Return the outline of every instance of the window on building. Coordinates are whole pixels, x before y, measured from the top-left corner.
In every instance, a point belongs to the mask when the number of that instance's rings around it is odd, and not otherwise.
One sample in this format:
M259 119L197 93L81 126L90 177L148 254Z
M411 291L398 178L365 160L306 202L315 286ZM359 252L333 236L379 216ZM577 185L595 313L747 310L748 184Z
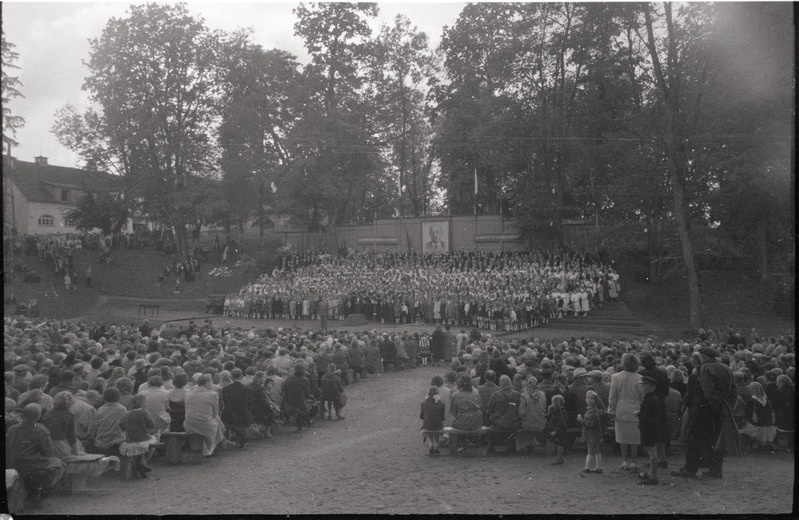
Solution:
M65 226L70 227L77 227L77 221L73 219L65 217L64 224Z
M63 189L61 191L61 201L69 201L69 190Z
M38 220L38 225L40 226L49 227L53 227L54 225L54 217L51 215L44 214L46 215L41 215Z

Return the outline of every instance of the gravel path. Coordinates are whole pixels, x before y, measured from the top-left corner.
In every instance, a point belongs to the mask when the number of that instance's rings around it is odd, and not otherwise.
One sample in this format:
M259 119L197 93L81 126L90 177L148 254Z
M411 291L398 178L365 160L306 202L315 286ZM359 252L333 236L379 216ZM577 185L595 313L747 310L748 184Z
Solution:
M553 457L542 453L510 456L500 454L485 457L476 448L457 458L445 455L433 458L426 454L420 437L419 405L433 375L443 370L429 367L377 376L346 387L349 400L345 420L320 423L300 434L285 426L273 439L253 442L245 451L230 450L207 460L189 453L181 466L170 466L155 458L155 468L148 480L118 481L115 474L88 480L89 490L75 496L55 496L46 501L39 514L161 514L418 513L696 513L786 513L791 511L794 470L793 454L748 455L742 458L729 458L725 465L725 479L676 480L666 476L657 487L639 487L633 474L618 469L619 457L606 452L604 475L582 475L583 452L569 452L563 466L550 466ZM681 451L669 459L675 470L682 461Z

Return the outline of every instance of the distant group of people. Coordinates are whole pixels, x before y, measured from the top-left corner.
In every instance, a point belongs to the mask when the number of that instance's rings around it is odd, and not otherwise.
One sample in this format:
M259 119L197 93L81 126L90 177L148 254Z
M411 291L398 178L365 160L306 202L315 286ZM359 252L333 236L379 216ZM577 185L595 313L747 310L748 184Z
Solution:
M412 253L351 252L334 256L330 254L283 256L281 268L226 296L224 306L225 316L265 319L317 319L342 320L350 314L360 314L375 322L396 324L417 323L459 325L501 331L514 331L546 324L550 319L571 313L583 315L607 300L615 300L621 290L617 274L612 266L590 255L568 252L558 253L471 251L422 256Z
M508 445L512 451L528 449L551 441L556 447L556 465L564 464L564 448L574 440L567 433L570 428L579 428L587 450L584 473L602 473L602 443L607 427L613 425L614 439L621 447L623 470L639 471L637 460L639 446L646 450L649 462L638 476L644 486L658 483L657 468L667 468L671 442L679 438L686 444L685 463L671 475L694 478L701 467L707 468L706 477L721 478L725 454L740 454L739 433L752 448L774 449L777 430L793 431L795 420L795 347L793 334L763 338L753 329L748 339L731 328L727 332L702 331L695 340L640 341L596 341L572 338L562 341L505 341L482 337L459 346L445 375L434 377L421 408L423 438L431 455L438 453L442 430L446 425L458 430L474 430L491 425L491 439ZM459 436L457 452L467 449L467 437Z

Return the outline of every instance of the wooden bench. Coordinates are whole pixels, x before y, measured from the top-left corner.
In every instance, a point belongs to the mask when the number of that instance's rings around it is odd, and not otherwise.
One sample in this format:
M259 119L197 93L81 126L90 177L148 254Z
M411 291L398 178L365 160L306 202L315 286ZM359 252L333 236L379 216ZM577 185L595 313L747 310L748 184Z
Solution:
M457 441L458 437L474 438L487 440L487 437L491 430L491 428L487 426L483 426L479 429L475 430L461 430L450 427L445 427L442 432L450 437L448 443L449 445L450 453L454 455L457 454Z
M136 457L128 457L120 454L120 475L125 480L131 480L135 475L135 464L134 462ZM150 446L147 456L148 462L152 457L156 449L165 446L165 443L157 443Z
M63 492L67 494L72 494L86 489L86 480L88 475L82 471L74 472L70 472L70 468L75 469L81 469L79 464L92 463L98 462L100 458L109 459L105 463L106 465L101 472L106 472L117 468L113 460L120 458L116 456L112 457L107 457L96 455L97 460L66 460L67 469L61 480L57 483L56 488L59 492ZM93 471L92 476L99 476L99 470L96 475ZM119 467L121 471L121 459ZM95 456L93 454L87 454L88 457L90 455Z
M140 303L138 306L138 315L142 315L142 311L145 318L149 309L151 312L151 316L159 316L160 310L160 305L155 304Z
M794 446L794 430L785 430L777 428L776 431L776 435L774 439L774 443L781 447L792 450Z
M171 464L180 464L182 461L182 455L184 448L187 444L191 451L201 451L203 446L203 440L202 436L195 434L191 434L184 432L163 432L160 438L166 445L166 454L167 462Z

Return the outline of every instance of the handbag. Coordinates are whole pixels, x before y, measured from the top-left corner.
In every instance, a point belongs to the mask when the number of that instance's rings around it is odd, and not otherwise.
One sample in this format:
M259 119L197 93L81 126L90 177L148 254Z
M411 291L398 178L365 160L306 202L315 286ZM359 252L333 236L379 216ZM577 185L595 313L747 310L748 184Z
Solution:
M340 395L339 399L341 407L342 407L346 406L347 402L347 396L346 394L342 392Z

